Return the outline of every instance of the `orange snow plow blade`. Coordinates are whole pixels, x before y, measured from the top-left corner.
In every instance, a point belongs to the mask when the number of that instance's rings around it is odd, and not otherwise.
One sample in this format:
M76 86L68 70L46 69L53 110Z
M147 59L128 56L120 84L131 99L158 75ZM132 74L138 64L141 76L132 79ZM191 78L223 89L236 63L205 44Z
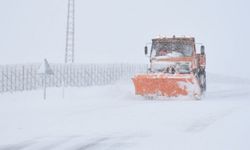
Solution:
M168 74L143 74L135 76L132 80L134 81L135 91L137 95L146 96L164 96L169 97L188 96L188 95L195 96L200 96L201 94L199 86L197 80L193 74L174 74L176 75Z

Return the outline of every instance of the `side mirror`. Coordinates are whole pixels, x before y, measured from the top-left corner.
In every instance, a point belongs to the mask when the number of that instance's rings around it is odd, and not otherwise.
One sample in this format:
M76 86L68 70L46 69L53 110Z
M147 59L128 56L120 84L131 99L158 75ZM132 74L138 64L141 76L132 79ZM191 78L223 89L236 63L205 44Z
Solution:
M205 53L205 46L203 44L200 48L201 55L204 55Z
M145 55L149 54L148 53L148 47L146 45L144 48Z

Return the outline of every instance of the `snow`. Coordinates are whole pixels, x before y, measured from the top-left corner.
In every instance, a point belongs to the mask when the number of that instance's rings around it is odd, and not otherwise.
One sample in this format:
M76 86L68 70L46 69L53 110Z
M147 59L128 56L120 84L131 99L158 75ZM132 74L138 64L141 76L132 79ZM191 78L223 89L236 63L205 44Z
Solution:
M173 51L170 53L168 53L162 56L156 56L155 58L156 60L161 59L166 59L171 58L182 57L183 55L184 54L177 52Z
M148 59L143 57L145 44L151 41L157 35L162 34L168 37L185 35L195 37L197 43L203 43L206 48L208 70L215 73L226 74L230 73L234 75L249 78L250 70L244 68L248 68L250 51L246 44L249 40L250 30L250 21L249 17L250 11L250 1L246 0L208 0L202 1L202 6L200 0L184 1L179 0L173 1L160 0L138 1L133 0L119 1L112 0L102 1L81 1L76 2L75 21L76 28L75 39L75 61L78 63L148 63ZM1 53L0 58L0 64L10 64L40 62L46 57L50 63L60 63L64 62L65 50L65 40L67 12L67 0L43 0L39 1L29 0L7 0L1 2L0 9L0 16L1 20L0 29L0 41L5 41L0 44ZM239 73L244 69L244 73L240 74Z
M144 98L134 95L134 89L131 81L120 81L112 85L81 88L65 88L65 98L62 98L62 89L58 88L49 88L48 93L47 100L43 100L42 95L42 91L38 91L10 93L0 95L0 150L13 149L31 150L44 149L60 150L101 149L125 149L136 150L169 149L173 150L186 149L194 150L198 149L217 150L248 150L250 147L249 138L250 140L250 118L250 82L242 79L222 76L214 74L208 74L208 90L205 97L201 100L145 100Z

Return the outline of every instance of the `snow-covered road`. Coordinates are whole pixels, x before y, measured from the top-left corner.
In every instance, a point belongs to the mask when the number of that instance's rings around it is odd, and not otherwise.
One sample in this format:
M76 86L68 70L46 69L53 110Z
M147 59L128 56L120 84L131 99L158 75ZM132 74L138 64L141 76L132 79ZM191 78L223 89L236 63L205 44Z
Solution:
M184 149L193 150L197 149L220 150L250 150L250 81L217 75L208 74L208 90L204 99L200 101L194 100L145 100L142 98L134 95L134 89L131 81L122 81L113 85L81 88L70 88L66 89L65 98L62 98L62 89L48 89L48 100L42 100L42 91L37 91L0 95L0 150L84 150L109 149L113 150L117 149L142 150L165 149L175 150Z

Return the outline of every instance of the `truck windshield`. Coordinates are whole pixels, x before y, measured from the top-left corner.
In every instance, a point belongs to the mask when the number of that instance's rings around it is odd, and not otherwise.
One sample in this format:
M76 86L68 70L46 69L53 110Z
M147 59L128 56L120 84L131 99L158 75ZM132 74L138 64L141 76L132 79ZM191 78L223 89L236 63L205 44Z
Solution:
M153 42L152 47L152 56L160 56L175 57L192 56L193 48L194 48L192 44L188 43L176 42Z

